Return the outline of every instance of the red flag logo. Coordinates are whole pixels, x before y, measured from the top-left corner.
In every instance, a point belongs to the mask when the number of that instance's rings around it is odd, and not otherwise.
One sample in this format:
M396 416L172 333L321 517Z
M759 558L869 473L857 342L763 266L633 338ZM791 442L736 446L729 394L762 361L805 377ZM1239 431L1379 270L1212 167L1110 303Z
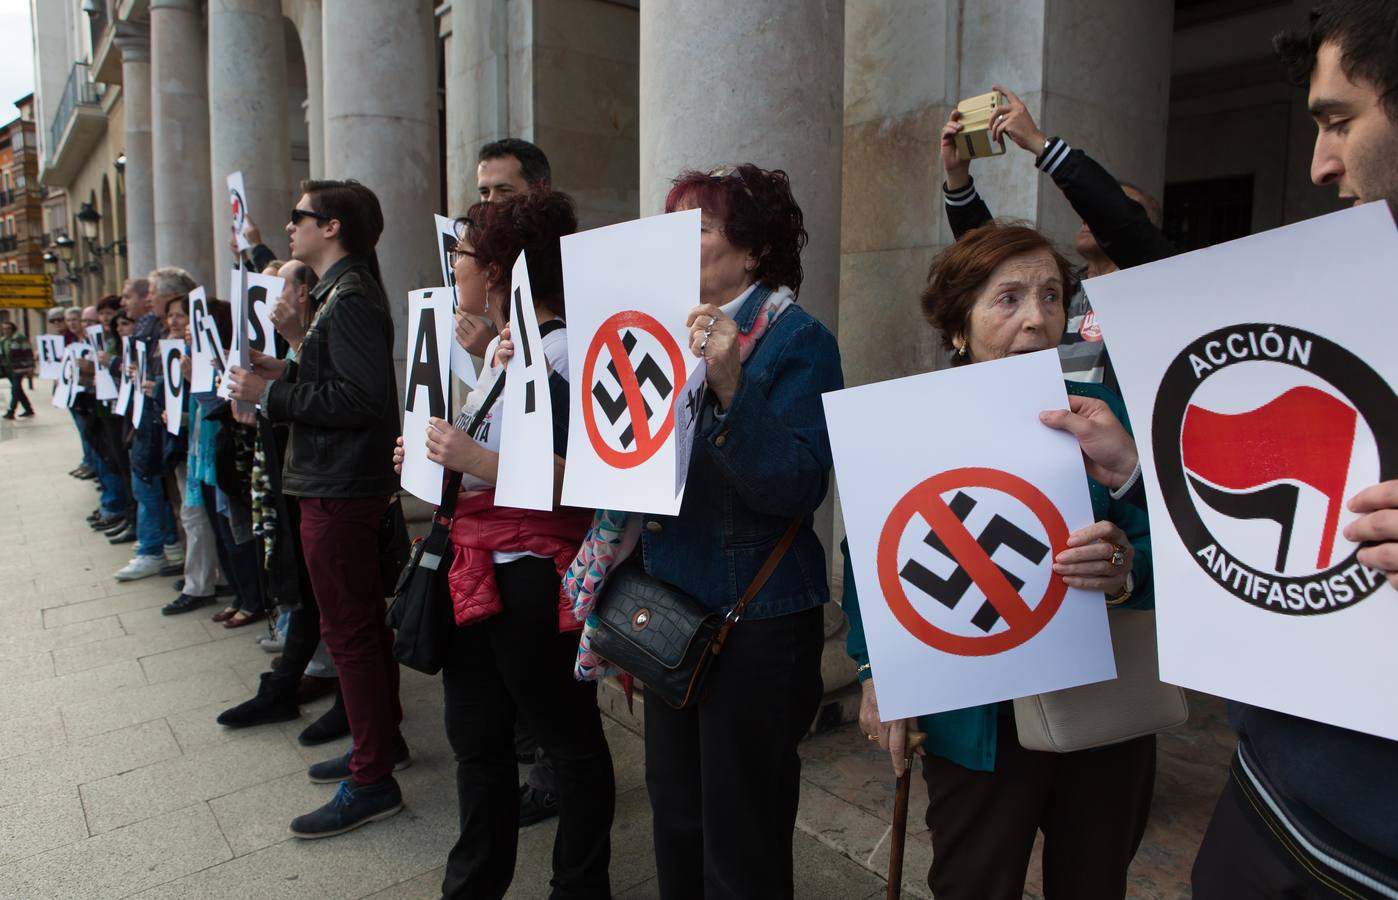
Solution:
M1238 414L1222 414L1191 404L1184 417L1181 446L1184 465L1190 472L1220 488L1236 491L1252 491L1283 481L1301 482L1320 492L1328 500L1324 528L1316 563L1317 568L1327 568L1332 557L1356 433L1357 411L1333 395L1310 386L1294 387L1258 408ZM1284 543L1290 530L1283 524ZM1224 513L1238 515L1230 510L1220 509Z

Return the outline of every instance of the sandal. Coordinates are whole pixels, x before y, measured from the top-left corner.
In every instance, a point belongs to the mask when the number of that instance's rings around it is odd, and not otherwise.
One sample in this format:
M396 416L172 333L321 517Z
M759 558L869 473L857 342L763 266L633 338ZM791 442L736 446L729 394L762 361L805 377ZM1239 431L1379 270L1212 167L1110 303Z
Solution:
M237 610L234 615L223 622L223 626L228 629L238 628L262 620L266 614L261 611L250 613L241 610Z
M237 607L229 606L211 616L213 622L225 622L230 619L235 615L240 612Z

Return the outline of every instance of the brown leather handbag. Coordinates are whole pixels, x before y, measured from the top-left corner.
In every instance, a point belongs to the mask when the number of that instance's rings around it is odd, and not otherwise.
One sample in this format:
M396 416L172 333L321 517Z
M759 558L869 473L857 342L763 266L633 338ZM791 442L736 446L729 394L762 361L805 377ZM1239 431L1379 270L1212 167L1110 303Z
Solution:
M693 706L702 699L703 686L729 634L791 546L802 522L793 520L736 605L725 616L703 607L689 594L648 574L639 560L626 563L610 573L594 610L598 623L591 644L593 651L627 672L676 710Z

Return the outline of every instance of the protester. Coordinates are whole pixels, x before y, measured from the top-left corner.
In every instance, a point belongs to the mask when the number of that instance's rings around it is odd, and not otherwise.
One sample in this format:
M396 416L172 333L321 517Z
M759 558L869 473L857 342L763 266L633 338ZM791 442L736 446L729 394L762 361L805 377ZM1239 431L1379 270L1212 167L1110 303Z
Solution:
M114 575L117 580L126 581L155 576L166 566L183 565L184 553L179 538L172 502L166 492L165 425L159 420L158 402L146 410L135 429L131 443L132 492L137 502L136 546L134 559ZM175 267L161 267L151 272L148 278L149 299L140 293L136 283L130 282L122 297L129 315L139 313L133 331L134 340L146 347L147 373L145 381L136 387L155 400L155 375L160 367L159 339L164 332L164 314L171 299L186 297L197 285L185 270ZM129 372L136 375L135 359L125 361Z
M135 336L135 323L149 312L149 282L147 278L126 279L121 296L121 312L116 320L118 339ZM137 514L138 504L134 490L128 490L128 506L125 524L103 532L113 545L134 542L137 538ZM136 430L131 426L129 417L123 415L121 427L121 444L125 455L121 465L122 472L131 475L131 450ZM121 358L119 365L127 371L134 371L135 359Z
M1124 898L1127 870L1143 835L1150 809L1155 767L1154 735L1086 751L1048 754L1020 747L1011 703L1004 702L921 717L917 725L928 735L922 772L930 793L926 820L934 846L928 885L938 898L1021 898L1037 831L1044 832L1043 881L1045 898ZM957 366L1056 347L1062 339L1073 282L1070 266L1039 233L1028 227L991 223L967 234L933 260L922 299L924 314L939 331ZM1089 482L1095 523L1068 536L1068 548L1055 557L1054 570L1070 586L1103 593L1110 607L1148 608L1153 602L1148 525L1143 510L1113 497L1102 483ZM851 622L846 646L858 665L863 692L859 722L866 735L890 752L895 772L902 773L909 720L881 722L873 672L868 658L857 591L846 544L844 608ZM1104 400L1119 419L1125 417L1120 401L1100 386L1068 380L1068 392Z
M827 494L832 460L820 395L844 386L835 337L795 302L802 283L801 251L808 238L785 172L746 165L680 174L667 197L666 211L700 208L700 303L688 316L689 350L707 363L707 390L700 411L680 515L644 517L638 561L650 575L692 596L703 607L717 611L734 607L793 520L798 523L795 540L729 635L698 704L677 711L648 692L645 698L646 779L653 815L653 832L660 896L668 898L708 896L777 898L793 896L792 842L801 776L797 743L810 727L823 692L819 669L824 633L822 605L829 600L826 558L811 518Z
M485 144L480 150L477 169L477 188L481 202L501 202L517 195L533 191L548 191L551 186L551 169L547 157L539 147L527 141L516 138L506 138Z
M87 418L87 439L94 450L95 464L101 491L97 517L88 522L94 530L106 531L124 523L129 516L131 504L129 454L123 441L123 418L115 414L112 408L113 400L95 400L95 389ZM116 375L114 354L117 350L116 334L110 323L121 308L120 297L108 294L100 300L95 311L103 332L100 347L92 360L81 360L85 378L95 381L96 368L101 368L115 381Z
M1008 136L1015 145L1035 156L1035 166L1050 176L1083 221L1074 239L1074 249L1086 263L1085 277L1092 277L1171 256L1176 251L1160 230L1163 212L1159 203L1133 184L1118 181L1081 149L1072 148L1060 137L1049 138L1039 129L1023 101L1011 91L997 85L994 89L1002 92L1007 100L992 122L991 137L1002 142ZM1102 333L1086 294L1078 289L1069 300L1067 325L1059 353L1066 376L1071 380L1105 383L1114 393L1117 389ZM991 212L975 188L969 172L971 160L962 160L954 138L963 128L959 112L953 111L941 134L940 153L946 176L943 190L948 222L956 238L992 220Z
M10 404L2 418L12 420L16 418L16 409L23 407L19 419L35 415L32 403L24 390L23 379L32 377L35 367L33 350L25 334L19 331L15 321L0 322L0 371L9 380L11 389Z
M397 813L404 805L392 770L409 759L399 728L398 665L392 654L392 634L385 622L385 592L378 560L380 524L398 484L390 460L398 430L398 394L393 356L394 331L374 249L384 225L378 198L366 187L354 181L308 181L287 225L292 257L310 266L320 278L311 298L319 307L294 361L253 354L253 370L230 367L232 397L246 403L257 403L270 422L290 422L288 452L283 468L283 492L298 499L306 567L321 615L321 633L335 660L354 741L350 753L312 766L308 774L316 782L341 782L335 798L319 809L292 820L291 831L300 838L328 837Z
M1233 701L1228 712L1239 739L1228 779L1203 840L1193 868L1193 896L1199 900L1243 900L1276 897L1398 897L1398 758L1398 742ZM1398 58L1393 49L1398 29L1398 6L1385 0L1327 0L1316 5L1306 29L1279 34L1273 44L1294 83L1309 88L1308 107L1318 129L1311 164L1311 179L1319 186L1334 185L1341 199L1358 203L1385 202L1398 211ZM1350 512L1362 514L1342 531L1346 540L1369 543L1358 551L1358 563L1385 571L1390 585L1398 586L1398 481L1387 481L1364 490L1348 502ZM1349 266L1352 260L1335 258L1326 265ZM1380 701L1389 702L1382 686L1375 685ZM1391 595L1375 602L1394 602Z
M445 898L501 898L514 877L521 809L517 781L514 725L520 720L553 762L559 823L554 842L552 896L609 898L610 834L615 798L613 769L596 702L596 684L573 679L580 626L560 601L560 582L589 526L590 512L562 509L546 512L496 506L494 490L503 422L499 406L483 407L515 348L509 329L511 274L516 258L524 252L550 381L553 425L555 503L561 490L568 431L568 364L560 238L577 230L574 204L566 194L547 192L519 194L501 203L478 202L464 217L455 272L459 296L458 320L488 314L502 334L487 347L487 366L456 422L428 419L427 457L464 476L452 528L454 555L449 577L456 624L442 669L447 730L457 762L460 835L449 855L441 892ZM478 415L484 424L470 436L463 430ZM401 446L393 459L401 467Z

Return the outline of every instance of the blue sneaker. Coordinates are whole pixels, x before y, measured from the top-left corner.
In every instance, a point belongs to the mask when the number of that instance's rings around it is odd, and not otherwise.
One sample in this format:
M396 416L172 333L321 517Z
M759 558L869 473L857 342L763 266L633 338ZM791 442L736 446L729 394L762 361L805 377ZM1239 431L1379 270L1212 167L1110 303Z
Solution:
M383 782L371 785L354 785L352 781L341 782L336 794L327 804L312 812L293 819L290 825L290 832L300 839L315 839L329 837L345 833L373 821L389 818L402 810L403 806L400 788L394 779L390 778Z
M349 780L351 776L350 770L351 750L342 755L308 766L308 778L311 783L326 784L336 783ZM410 767L412 762L410 752L405 742L400 740L399 750L395 756L393 771L399 771Z

